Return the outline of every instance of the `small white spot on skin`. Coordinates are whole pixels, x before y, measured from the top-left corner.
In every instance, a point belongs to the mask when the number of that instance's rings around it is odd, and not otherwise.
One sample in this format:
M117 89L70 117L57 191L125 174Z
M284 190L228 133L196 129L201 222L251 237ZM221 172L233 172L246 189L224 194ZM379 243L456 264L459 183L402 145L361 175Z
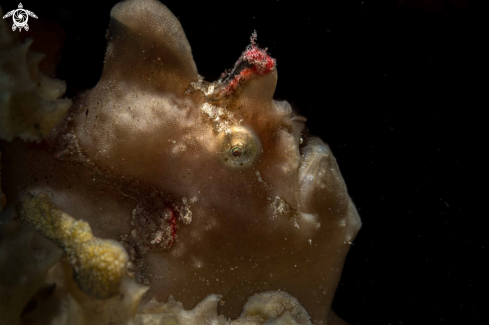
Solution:
M203 266L203 264L201 260L194 257L191 259L194 261L192 261L195 268L202 268Z
M255 174L257 178L258 182L263 183L265 187L266 188L270 190L272 189L272 186L265 181L263 179L259 170L255 170ZM267 197L267 200L271 200L272 199Z
M291 210L289 205L282 199L279 197L277 195L270 205L271 209L272 209L273 213L272 219L274 219L279 215L285 215L289 214Z
M230 125L235 124L232 113L227 110L226 108L210 104L206 102L201 107L202 112L208 115L211 120L215 122L214 124L214 129L218 132L223 132L226 134L231 134L232 132Z
M345 227L346 225L346 219L344 218L342 219L338 222L339 227L340 226L341 227Z
M192 213L186 197L183 197L182 200L182 206L179 207L180 216L185 224L190 224L192 220Z

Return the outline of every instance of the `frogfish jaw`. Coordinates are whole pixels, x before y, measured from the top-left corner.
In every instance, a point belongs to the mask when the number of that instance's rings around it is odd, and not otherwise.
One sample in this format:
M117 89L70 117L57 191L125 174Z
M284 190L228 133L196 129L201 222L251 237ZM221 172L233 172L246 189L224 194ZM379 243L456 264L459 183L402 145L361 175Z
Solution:
M310 137L306 146L301 149L301 159L298 176L299 190L297 199L298 205L298 209L303 217L304 223L309 222L311 231L331 225L336 224L343 228L348 229L345 233L345 241L350 242L353 240L361 226L361 222L355 207L348 194L346 185L341 174L335 158L327 144L317 137Z

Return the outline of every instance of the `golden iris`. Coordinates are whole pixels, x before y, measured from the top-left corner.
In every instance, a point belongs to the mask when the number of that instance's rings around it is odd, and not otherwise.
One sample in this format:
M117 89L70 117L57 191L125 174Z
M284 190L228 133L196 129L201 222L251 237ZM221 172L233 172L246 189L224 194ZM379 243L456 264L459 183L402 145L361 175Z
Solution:
M241 169L252 166L261 152L261 143L259 138L253 131L252 129L239 125L230 127L230 132L220 134L221 148L220 152L221 154L221 158L228 166Z

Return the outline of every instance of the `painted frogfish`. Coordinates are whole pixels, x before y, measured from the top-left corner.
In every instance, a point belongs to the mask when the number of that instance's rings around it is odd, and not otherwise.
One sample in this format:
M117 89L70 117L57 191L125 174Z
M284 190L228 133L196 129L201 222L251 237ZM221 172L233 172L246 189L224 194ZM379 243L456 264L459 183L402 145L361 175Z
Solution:
M125 0L112 8L103 72L98 85L72 99L61 98L66 86L62 81L46 77L36 69L41 57L29 50L30 41L20 43L2 24L0 48L2 83L0 100L2 168L2 208L0 223L0 313L8 324L339 324L341 320L330 310L347 252L362 224L329 146L320 139L309 134L305 124L306 118L294 111L288 102L273 100L277 79L276 60L258 46L255 34L235 65L217 81L207 83L198 73L189 44L177 18L157 0Z

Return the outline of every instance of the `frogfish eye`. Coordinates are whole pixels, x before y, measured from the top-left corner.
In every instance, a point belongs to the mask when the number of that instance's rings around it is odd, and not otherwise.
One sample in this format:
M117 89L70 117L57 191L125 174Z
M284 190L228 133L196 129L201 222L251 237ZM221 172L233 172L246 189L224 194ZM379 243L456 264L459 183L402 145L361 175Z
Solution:
M245 168L251 166L256 161L257 157L261 151L261 143L258 137L251 129L241 126L233 126L227 134L220 134L221 148L220 155L223 162L227 165L234 168Z
M234 147L231 151L232 156L237 158L243 156L245 153L243 149L239 147Z

